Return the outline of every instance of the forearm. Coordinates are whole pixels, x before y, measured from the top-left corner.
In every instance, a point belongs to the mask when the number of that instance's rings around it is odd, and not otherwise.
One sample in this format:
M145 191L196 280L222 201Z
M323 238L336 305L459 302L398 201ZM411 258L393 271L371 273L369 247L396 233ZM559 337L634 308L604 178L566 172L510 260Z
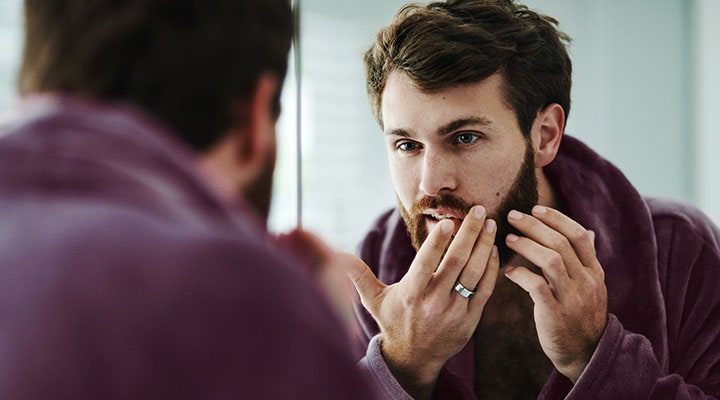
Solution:
M388 367L386 362L382 356L379 344L379 334L371 340L367 350L366 356L359 362L359 366L369 374L377 383L377 385L388 399L399 400L410 400L414 398L412 397L395 377ZM472 386L450 371L444 366L440 372L438 378L435 382L432 398L436 400L474 400L476 399Z
M403 387L390 370L387 365L382 355L379 344L379 335L373 337L368 345L366 356L360 360L359 365L362 369L366 370L372 378L376 381L378 386L388 399L399 400L412 400L413 398Z
M570 400L618 398L646 398L655 400L672 399L715 399L718 394L718 385L711 382L718 380L709 376L706 382L689 382L681 375L664 371L657 360L650 343L644 336L625 331L620 323L615 317L611 316L607 329L591 361L566 398ZM701 384L705 391L701 389Z
M409 353L401 350L394 352L383 340L382 335L378 339L378 344L383 359L389 370L395 378L410 396L417 400L430 400L438 377L444 363L419 362L414 357L406 355Z

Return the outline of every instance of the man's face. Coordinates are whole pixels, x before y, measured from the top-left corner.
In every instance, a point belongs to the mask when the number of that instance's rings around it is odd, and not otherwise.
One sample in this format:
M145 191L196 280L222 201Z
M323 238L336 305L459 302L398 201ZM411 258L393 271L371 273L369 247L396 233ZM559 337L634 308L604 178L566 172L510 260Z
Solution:
M391 176L398 198L401 211L416 250L440 219L451 218L458 230L471 205L484 205L489 216L498 222L498 232L496 238L502 265L508 263L514 254L505 246L505 235L515 231L507 222L507 213L512 209L528 212L538 199L533 146L521 133L514 111L502 101L502 77L496 74L480 82L429 93L421 92L404 73L395 71L390 74L382 98L382 111L385 141L387 146Z

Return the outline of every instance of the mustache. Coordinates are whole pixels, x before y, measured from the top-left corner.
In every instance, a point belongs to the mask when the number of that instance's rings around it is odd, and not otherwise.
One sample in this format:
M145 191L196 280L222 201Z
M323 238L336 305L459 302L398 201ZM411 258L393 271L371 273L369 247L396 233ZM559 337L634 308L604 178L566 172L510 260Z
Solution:
M464 201L458 197L447 193L443 193L435 196L425 196L413 204L410 211L410 215L421 215L425 209L432 208L440 208L452 210L462 215L466 215L469 211L472 205Z

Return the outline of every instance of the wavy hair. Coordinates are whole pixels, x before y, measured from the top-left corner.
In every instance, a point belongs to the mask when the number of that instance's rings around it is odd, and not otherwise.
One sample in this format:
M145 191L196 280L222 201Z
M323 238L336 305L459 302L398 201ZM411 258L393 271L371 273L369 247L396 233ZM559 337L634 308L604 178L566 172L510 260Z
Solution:
M373 45L365 54L366 82L369 99L374 116L382 126L381 104L382 94L389 74L393 71L400 71L408 75L419 89L430 92L458 85L478 82L496 73L502 73L504 100L515 112L523 134L528 135L538 111L553 103L562 105L567 119L570 109L570 98L572 65L566 48L571 39L557 28L558 22L553 18L540 14L510 0L450 0L427 4L408 4L398 12L392 22L379 32Z

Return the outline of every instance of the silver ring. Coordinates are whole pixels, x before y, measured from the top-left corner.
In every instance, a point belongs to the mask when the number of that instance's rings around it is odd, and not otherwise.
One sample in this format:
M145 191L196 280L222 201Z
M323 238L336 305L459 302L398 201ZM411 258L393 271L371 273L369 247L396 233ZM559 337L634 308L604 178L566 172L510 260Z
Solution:
M458 281L457 280L456 286L455 284L454 290L461 296L468 299L472 297L475 293L474 291L469 290L465 287Z

